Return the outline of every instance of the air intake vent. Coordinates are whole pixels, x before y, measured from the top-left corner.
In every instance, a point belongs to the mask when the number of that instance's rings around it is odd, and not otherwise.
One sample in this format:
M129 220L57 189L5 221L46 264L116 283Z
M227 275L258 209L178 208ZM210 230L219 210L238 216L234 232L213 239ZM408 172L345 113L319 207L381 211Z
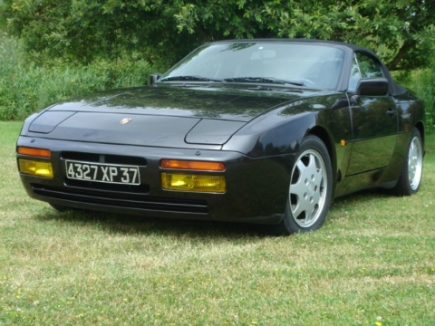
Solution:
M147 162L145 158L141 157L126 156L114 155L106 155L108 154L103 155L90 153L72 152L61 152L61 159L66 160L74 160L79 161L100 163L115 164L135 165L140 166L146 166Z
M37 195L43 197L70 201L78 203L92 204L101 205L107 207L121 207L137 209L148 211L179 212L195 214L208 214L207 202L203 200L172 199L155 197L149 197L146 195L147 189L143 189L139 186L133 189L114 189L121 185L113 185L113 189L108 188L104 189L80 188L78 184L71 188L63 187L54 187L36 184L32 184L33 191Z

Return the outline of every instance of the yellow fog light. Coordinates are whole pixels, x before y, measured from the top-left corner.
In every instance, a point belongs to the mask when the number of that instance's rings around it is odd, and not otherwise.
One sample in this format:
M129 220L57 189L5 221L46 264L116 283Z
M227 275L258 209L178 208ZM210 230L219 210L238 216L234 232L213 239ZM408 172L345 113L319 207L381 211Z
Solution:
M24 159L19 159L19 169L21 173L36 176L49 178L53 178L53 173L52 164L49 162L36 161Z
M162 173L161 176L162 188L170 190L186 191L199 192L205 192L224 193L226 190L226 186L225 177L222 175L201 175L191 174L169 173Z

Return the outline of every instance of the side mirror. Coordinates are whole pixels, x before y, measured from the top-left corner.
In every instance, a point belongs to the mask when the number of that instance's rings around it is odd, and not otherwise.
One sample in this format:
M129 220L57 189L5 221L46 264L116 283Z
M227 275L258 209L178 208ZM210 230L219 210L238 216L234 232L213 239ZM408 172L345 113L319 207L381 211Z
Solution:
M388 80L385 78L370 78L368 79L361 79L358 84L356 91L356 95L363 96L385 96L388 94L389 86Z
M155 84L162 76L163 74L158 73L154 73L149 76L149 85L151 86Z

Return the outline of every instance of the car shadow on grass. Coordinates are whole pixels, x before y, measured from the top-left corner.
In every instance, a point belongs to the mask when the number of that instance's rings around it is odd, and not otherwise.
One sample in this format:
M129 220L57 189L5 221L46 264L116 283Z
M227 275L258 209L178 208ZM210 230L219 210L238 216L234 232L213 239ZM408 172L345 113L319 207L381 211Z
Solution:
M198 237L203 238L212 237L237 238L267 236L266 226L243 223L239 223L183 219L158 218L129 215L115 214L100 212L80 210L69 210L65 212L59 212L48 206L44 211L35 216L42 221L57 220L78 225L84 225L105 230L109 232L127 234L139 234Z
M380 188L373 188L371 189L367 189L363 190L336 198L332 203L331 208L341 205L344 203L348 203L357 205L359 201L367 201L376 200L382 198L397 198L397 196L393 194L391 190Z

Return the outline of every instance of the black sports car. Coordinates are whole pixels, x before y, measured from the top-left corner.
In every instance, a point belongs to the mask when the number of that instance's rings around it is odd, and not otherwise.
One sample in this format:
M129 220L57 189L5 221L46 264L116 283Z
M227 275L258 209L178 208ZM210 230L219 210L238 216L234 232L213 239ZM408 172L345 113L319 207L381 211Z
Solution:
M410 195L418 191L421 182L424 150L424 107L412 92L396 84L385 66L372 51L358 46L336 42L276 39L267 39L223 41L208 43L196 49L164 75L155 74L150 77L151 86L102 92L58 103L30 116L25 122L17 143L17 163L24 186L30 197L47 202L59 210L74 208L161 217L219 220L269 224L274 231L285 234L315 230L322 226L333 198L371 187L385 187L400 195Z

